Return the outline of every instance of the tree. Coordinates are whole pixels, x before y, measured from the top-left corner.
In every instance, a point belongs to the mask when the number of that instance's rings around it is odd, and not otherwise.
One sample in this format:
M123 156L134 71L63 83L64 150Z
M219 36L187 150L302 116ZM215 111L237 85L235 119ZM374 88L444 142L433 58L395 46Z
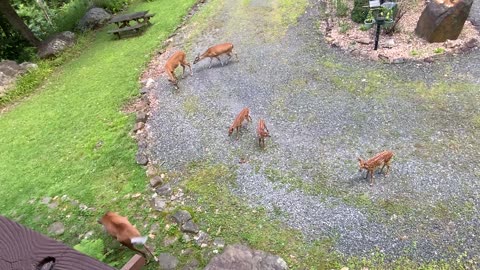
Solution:
M12 26L15 29L19 31L24 38L30 42L33 46L37 47L40 45L40 41L33 33L19 16L8 0L0 0L0 12L4 17Z

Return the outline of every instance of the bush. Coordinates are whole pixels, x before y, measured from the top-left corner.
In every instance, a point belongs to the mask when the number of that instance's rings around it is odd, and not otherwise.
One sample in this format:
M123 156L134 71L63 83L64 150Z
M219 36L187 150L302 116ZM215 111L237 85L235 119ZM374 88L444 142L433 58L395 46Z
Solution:
M55 25L58 32L69 31L74 30L77 23L85 14L88 9L90 4L88 0L73 0L66 4L65 4L58 9L53 20Z
M130 2L130 0L93 0L92 2L94 6L106 9L114 13L115 13L124 9Z
M364 7L364 6L368 6L369 2L368 0L354 0L354 6L351 13L351 18L354 22L359 23L363 23L366 18L367 18L368 12L369 9Z
M347 3L342 0L334 0L334 2L336 10L336 15L339 17L343 17L347 16L348 12L348 8Z

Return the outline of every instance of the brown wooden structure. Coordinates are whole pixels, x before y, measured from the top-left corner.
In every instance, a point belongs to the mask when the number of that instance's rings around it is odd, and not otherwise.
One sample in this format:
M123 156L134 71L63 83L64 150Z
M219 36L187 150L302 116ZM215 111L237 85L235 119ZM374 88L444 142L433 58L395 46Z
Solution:
M140 33L143 28L151 24L149 19L155 15L153 14L148 14L148 11L135 12L137 13L119 15L112 18L109 22L111 24L115 24L118 28L108 32L116 35L120 39L122 34L129 33L127 34L132 34Z
M114 270L114 268L71 248L60 242L56 241L23 226L0 215L0 270L18 270L18 269L31 270ZM145 263L144 258L136 254L121 270L139 270Z

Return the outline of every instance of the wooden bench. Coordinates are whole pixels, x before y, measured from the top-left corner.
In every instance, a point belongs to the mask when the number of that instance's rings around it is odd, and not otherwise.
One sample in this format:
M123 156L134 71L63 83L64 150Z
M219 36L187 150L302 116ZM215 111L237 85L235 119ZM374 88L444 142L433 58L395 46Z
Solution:
M124 27L108 31L108 33L111 33L115 35L116 35L120 40L121 36L120 34L126 32L134 33L139 32L142 28L148 24L149 23L138 23L138 24L131 26Z

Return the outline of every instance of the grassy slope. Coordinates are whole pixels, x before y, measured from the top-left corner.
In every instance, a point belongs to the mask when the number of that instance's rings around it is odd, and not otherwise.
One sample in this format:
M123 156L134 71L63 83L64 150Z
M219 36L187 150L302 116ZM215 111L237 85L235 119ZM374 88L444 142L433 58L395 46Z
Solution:
M67 228L74 226L59 238L71 245L77 242L75 235L97 226L92 215L97 215L107 209L120 210L126 214L135 212L135 209L124 209L129 201L121 200L114 204L110 202L115 198L122 198L123 195L144 190L146 181L142 167L136 166L134 158L136 149L135 142L127 135L133 123L133 116L123 114L120 110L125 101L138 94L138 76L154 49L174 30L195 0L158 0L153 2L136 4L128 11L149 10L157 15L152 19L153 25L142 35L134 38L115 40L104 30L97 33L94 40L78 58L65 64L49 78L44 90L33 96L9 112L0 116L0 214L17 219L23 224L45 233L48 225L57 220L62 221ZM99 211L91 214L66 207L64 216L56 214L50 216L52 210L28 201L48 196L60 196L65 195ZM100 140L104 145L95 151L95 146ZM71 219L65 218L70 214Z

